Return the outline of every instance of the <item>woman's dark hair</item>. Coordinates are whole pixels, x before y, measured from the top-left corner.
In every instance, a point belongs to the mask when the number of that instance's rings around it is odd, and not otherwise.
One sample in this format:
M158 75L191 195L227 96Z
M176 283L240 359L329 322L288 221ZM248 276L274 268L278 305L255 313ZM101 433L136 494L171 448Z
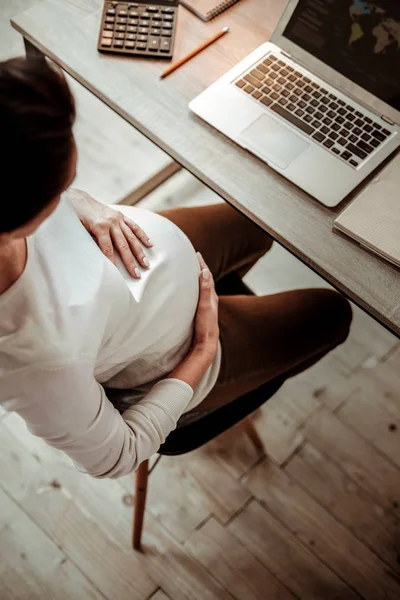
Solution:
M0 63L0 142L3 149L0 165L1 183L0 193L3 204L0 214L0 233L11 231L25 224L38 215L62 190L66 183L67 171L72 156L73 144L72 128L75 118L75 103L65 77L59 69L50 65L46 60L39 58L15 58Z

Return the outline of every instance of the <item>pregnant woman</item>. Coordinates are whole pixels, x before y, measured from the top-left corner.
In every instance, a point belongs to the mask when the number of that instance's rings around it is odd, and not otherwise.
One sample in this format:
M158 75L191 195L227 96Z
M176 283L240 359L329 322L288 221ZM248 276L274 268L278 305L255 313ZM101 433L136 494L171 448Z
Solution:
M76 172L77 155L72 130L75 115L74 102L63 75L43 60L14 59L0 64L0 126L5 157L1 163L3 208L0 223L0 405L23 416L31 432L68 454L82 471L96 477L118 477L128 473L157 451L184 412L211 410L282 374L291 376L309 367L347 338L351 320L351 307L341 295L329 290L300 290L262 297L229 296L217 298L213 282L234 271L245 272L273 245L267 234L225 204L172 210L157 214L134 207L106 207L83 192L69 189ZM132 389L131 403L119 412L108 399L103 387Z

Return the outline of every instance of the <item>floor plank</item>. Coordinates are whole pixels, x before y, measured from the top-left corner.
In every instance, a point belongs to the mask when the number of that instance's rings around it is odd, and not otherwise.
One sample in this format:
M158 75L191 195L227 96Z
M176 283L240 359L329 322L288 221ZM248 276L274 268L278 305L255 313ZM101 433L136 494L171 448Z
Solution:
M350 394L346 401L340 408L337 413L339 418L353 429L364 439L369 442L385 456L400 468L400 418L397 418L385 405L385 399L380 400L380 396L373 391L364 388L357 390ZM400 481L400 470L398 476Z
M185 544L185 548L220 582L223 587L229 591L236 600L282 600L292 600L296 597L291 593L256 559L236 539L214 519L210 519L203 527L192 534Z
M233 596L196 560L162 528L157 524L153 518L149 517L146 522L144 553L140 558L143 567L157 582L172 600L233 600Z
M183 542L191 532L207 518L210 513L202 488L187 467L187 462L179 457L168 457L163 457L150 477L148 486L147 503L147 511L164 524L166 529L179 541ZM133 494L133 477L127 477L120 480L121 484L129 494Z
M204 447L203 451L208 460L216 463L221 466L235 479L240 479L265 453L260 451L239 425L227 431L216 438Z
M348 474L348 476L388 511L394 510L399 512L400 502L400 496L399 473L397 468L374 450L371 445L365 441L336 417L327 411L323 409L314 414L307 422L304 428L304 436L320 451L329 456L332 461Z
M254 500L228 525L228 530L232 532L241 544L287 587L297 597L306 600L354 600L359 597L338 577L331 571L316 557L295 539L278 521Z
M335 519L318 503L281 470L265 461L252 470L245 482L254 495L263 502L270 512L302 542L309 550L315 554L353 589L367 600L397 599L400 595L400 577L397 583L395 573ZM346 547L346 554L342 551Z
M278 403L268 401L255 415L253 419L254 425L265 448L266 453L276 464L281 465L286 462L301 444L304 440L303 436L298 429L296 421L291 419L286 411Z
M161 590L157 590L157 592L148 599L150 600L170 600L166 594Z
M78 564L107 598L118 599L147 600L159 585L174 600L203 600L207 597L223 600L232 600L230 595L191 557L184 552L181 547L150 514L146 515L143 543L146 550L144 555L133 551L130 544L132 509L123 503L124 491L117 480L96 480L78 473L62 453L50 448L41 440L29 434L20 418L13 414L0 425L0 434L5 450L0 456L0 470L3 484L11 495L42 530L46 532L74 563Z
M351 394L354 389L357 389L358 383L355 376L349 377L344 377L340 376L334 377L329 377L329 365L320 365L327 368L327 383L322 380L312 391L313 395L317 398L321 406L323 406L332 412L336 411L342 403L346 401L347 397Z
M22 599L37 600L48 598L55 600L69 600L74 597L83 600L105 600L104 596L91 584L77 567L69 561L65 553L59 549L5 492L0 486L0 597L4 600L18 600Z
M74 131L77 143L79 159L77 177L71 186L84 190L100 201L107 203L118 203L134 190L140 191L152 177L166 169L173 162L169 157L126 122L81 85L68 76L68 81L76 100L77 116ZM101 129L98 123L102 123Z
M391 513L387 513L380 505L375 502L338 466L331 461L329 455L322 453L308 443L290 460L285 468L285 472L332 514L336 519L346 527L384 561L400 573L400 566L397 551L397 545L400 540L400 522Z
M90 579L106 598L129 598L133 600L144 600L156 589L157 584L142 568L137 554L130 550L131 510L122 504L122 489L115 480L95 480L86 476L78 476L74 467L63 454L49 447L41 440L28 433L22 420L14 414L0 424L0 437L2 441L2 450L0 457L1 484L28 515L83 572L89 575Z
M223 522L229 520L250 498L250 493L231 476L220 462L211 460L209 449L205 447L186 456L176 457L163 457L159 464L151 475L148 492L148 502L149 510L177 540L184 541L191 532L211 513L215 515ZM132 493L132 482L125 478L122 483L126 490Z
M216 203L224 202L217 194L203 185L192 175L188 171L182 170L169 180L163 184L156 190L149 194L139 203L140 207L156 212L160 210L183 206L198 206Z
M389 353L388 357L381 361L374 358L366 362L364 366L351 378L354 382L353 389L367 389L376 393L378 401L382 401L385 407L396 415L400 415L400 374L399 370L400 358L400 353L396 347L393 353Z
M366 391L368 395L373 394L376 403L381 406L398 420L400 419L400 377L396 372L398 364L389 366L387 363L380 363L373 369L364 369L358 372L352 379L354 383L351 390L344 399L342 404L349 398L354 391Z
M207 448L202 448L186 456L189 468L193 476L201 485L204 490L207 497L209 512L215 515L221 522L225 523L250 499L251 495L245 486L239 484L218 462L209 460Z
M277 393L268 401L267 407L268 411L273 406L283 410L295 428L300 428L314 412L320 408L321 404L318 397L315 393L316 387L313 383L309 373L305 373L295 378L288 379Z

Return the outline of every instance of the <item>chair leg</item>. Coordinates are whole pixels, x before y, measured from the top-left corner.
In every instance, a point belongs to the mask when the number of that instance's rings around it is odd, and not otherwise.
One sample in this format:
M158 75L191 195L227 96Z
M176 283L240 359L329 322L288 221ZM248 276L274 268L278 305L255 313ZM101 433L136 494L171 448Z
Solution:
M250 417L247 417L240 422L240 424L245 432L253 443L257 450L261 451L261 452L265 453L264 445Z
M149 469L149 460L145 460L140 465L135 474L135 487L134 510L133 535L132 538L133 548L136 550L141 550L141 541L143 525L146 500Z

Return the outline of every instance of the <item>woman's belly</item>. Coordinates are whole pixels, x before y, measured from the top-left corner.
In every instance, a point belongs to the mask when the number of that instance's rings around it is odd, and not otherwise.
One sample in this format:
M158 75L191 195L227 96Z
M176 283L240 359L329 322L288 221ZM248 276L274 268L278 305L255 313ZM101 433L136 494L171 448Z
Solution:
M195 250L187 237L178 227L160 215L133 207L121 206L119 210L138 223L153 242L154 247L145 251L150 263L150 269L141 269L141 280L135 280L128 274L119 260L117 266L136 302L137 315L132 336L132 348L127 347L127 353L131 352L128 363L107 383L115 387L135 387L154 380L172 370L187 354L193 335L193 325L198 301L200 268ZM135 355L135 346L140 348L140 355Z

